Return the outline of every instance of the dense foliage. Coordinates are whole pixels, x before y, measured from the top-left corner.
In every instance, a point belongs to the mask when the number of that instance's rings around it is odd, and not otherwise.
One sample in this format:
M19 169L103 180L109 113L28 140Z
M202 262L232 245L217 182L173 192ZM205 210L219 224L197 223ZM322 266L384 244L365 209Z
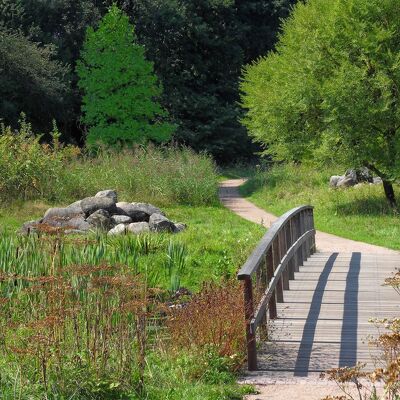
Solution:
M247 68L242 88L245 93L242 104L249 109L245 122L252 135L267 147L266 152L278 159L299 160L317 157L325 161L338 160L357 167L367 166L383 179L385 193L391 205L395 207L395 197L391 183L400 177L400 135L399 131L400 123L399 101L400 73L399 53L400 49L399 22L400 11L397 0L336 0L328 2L324 0L311 0L296 6L292 15L285 23L276 51Z
M55 52L53 48L40 46L29 40L19 32L4 28L0 24L0 118L13 125L17 123L20 112L24 110L35 125L49 127L53 118L63 119L65 110L61 109L68 101L68 89L67 68L55 59Z
M129 22L128 16L119 10L114 4L99 23L98 29L88 28L87 34L80 59L77 65L79 80L78 85L84 92L82 109L83 113L83 121L89 129L86 142L89 147L94 147L100 144L113 146L131 145L135 143L145 143L151 140L158 142L163 142L169 139L173 129L172 125L161 121L167 114L156 100L161 94L162 90L153 71L153 64L145 59L143 46L137 44L133 26Z
M207 150L223 161L233 161L238 157L251 155L254 148L247 136L246 130L238 122L242 112L238 104L238 80L242 66L272 48L277 34L280 18L287 16L290 6L296 0L138 0L134 1L120 0L115 3L128 14L135 26L139 44L145 44L147 57L154 62L155 71L164 87L162 103L178 126L175 138L196 149ZM40 129L47 128L52 118L56 118L66 140L82 141L82 127L80 121L81 94L76 85L75 65L80 53L87 26L95 27L100 19L107 11L112 1L74 0L41 1L37 0L0 0L0 24L19 32L31 42L55 45L58 61L69 65L68 86L71 96L64 96L61 91L58 99L61 103L53 113L53 108L43 107L50 115L47 121L35 121L30 109L16 100L27 92L23 87L17 85L13 96L8 98L13 111L6 115L0 115L6 122L14 125L21 111L26 111L28 119ZM0 71L0 86L8 81ZM32 100L32 106L38 103ZM18 69L15 74L18 78Z

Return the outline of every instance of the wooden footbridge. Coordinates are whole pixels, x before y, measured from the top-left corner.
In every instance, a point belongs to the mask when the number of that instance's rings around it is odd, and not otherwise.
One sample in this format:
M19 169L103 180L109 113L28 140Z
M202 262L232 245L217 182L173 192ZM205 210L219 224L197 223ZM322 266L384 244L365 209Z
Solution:
M281 374L305 377L312 373L343 366L352 366L360 361L371 367L376 351L369 345L370 336L377 336L378 330L369 320L373 318L384 318L399 317L399 298L393 289L382 285L385 278L391 276L400 266L400 255L356 252L317 252L313 215L313 207L303 206L294 209L281 216L270 228L238 274L238 279L243 280L248 358L249 371L261 370L268 374Z

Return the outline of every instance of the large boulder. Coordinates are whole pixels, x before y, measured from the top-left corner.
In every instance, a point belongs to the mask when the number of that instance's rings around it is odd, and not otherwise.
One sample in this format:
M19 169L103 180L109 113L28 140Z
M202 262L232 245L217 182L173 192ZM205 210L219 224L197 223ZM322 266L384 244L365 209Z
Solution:
M112 224L109 212L103 209L100 209L91 214L86 220L90 225L97 229L106 230L108 231L111 227Z
M145 233L150 231L149 223L145 222L135 222L137 223L132 223L127 226L127 231L128 231L135 234L140 234Z
M81 208L76 206L72 207L68 206L69 207L59 208L51 208L46 211L44 215L44 220L54 218L62 218L67 219L78 216L83 216L83 212Z
M175 230L175 226L173 222L172 222L167 218L163 215L157 213L150 215L149 224L150 228L152 231L159 232L163 231L174 232Z
M71 230L87 231L91 229L91 225L86 221L82 215L77 215L79 216L74 216L70 218L55 217L43 219L42 223L41 223L40 227L48 227L61 229L66 230Z
M148 222L150 217L151 216L140 207L136 206L135 204L124 202L118 202L116 205L118 215L119 214L124 214L128 216L132 219L133 222Z
M83 215L83 211L81 205L81 200L78 200L71 204L66 207L67 209L71 210L75 210L77 214L78 213L82 213Z
M334 175L336 176L332 176L330 177L330 181L329 183L330 187L336 188L339 181L339 180L343 178L343 176L342 176Z
M101 209L113 214L116 212L116 203L112 198L108 197L89 197L81 200L81 205L82 209L86 216L88 216L92 214L96 211Z
M358 182L356 170L353 169L347 170L343 178L342 176L337 183L337 187L350 187L355 186Z
M111 221L114 225L123 224L127 224L132 223L132 218L126 215L114 215L112 216L111 217Z
M103 190L96 193L95 197L105 197L110 198L115 202L113 203L117 203L117 192L114 190L113 190L107 189L109 190Z
M361 167L363 168L360 168L355 171L358 183L364 182L369 183L373 183L373 175L370 170L366 167Z
M159 208L151 204L147 203L133 202L132 205L134 205L137 209L142 211L148 214L150 218L151 215L156 213L157 214L165 215Z
M175 233L179 233L183 231L187 228L187 225L183 223L175 223L174 226L174 228L173 232Z
M108 235L120 235L126 233L126 225L124 224L118 224L118 225L111 229L108 233Z

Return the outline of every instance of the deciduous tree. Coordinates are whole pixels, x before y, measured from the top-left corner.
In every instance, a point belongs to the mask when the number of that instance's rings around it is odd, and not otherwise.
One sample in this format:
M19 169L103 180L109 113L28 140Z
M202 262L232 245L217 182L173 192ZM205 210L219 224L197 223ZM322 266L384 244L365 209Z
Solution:
M400 8L397 0L309 0L296 6L290 18L286 21L276 50L246 69L242 86L244 107L249 109L244 122L255 139L266 146L266 152L278 159L300 160L309 158L326 160L339 159L353 166L367 166L383 179L386 197L392 206L396 206L392 183L400 177L400 89Z

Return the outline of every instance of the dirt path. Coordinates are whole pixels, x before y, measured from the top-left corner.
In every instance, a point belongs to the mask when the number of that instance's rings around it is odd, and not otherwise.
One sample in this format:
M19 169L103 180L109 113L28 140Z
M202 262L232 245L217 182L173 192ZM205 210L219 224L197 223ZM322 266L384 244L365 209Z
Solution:
M285 378L285 376L275 376L268 374L254 372L242 378L241 382L254 384L259 392L258 394L245 397L249 400L319 400L327 396L337 396L343 394L338 388L335 383L321 380L318 374L312 374L305 378ZM241 196L238 189L240 185L244 183L245 179L235 179L221 182L219 194L221 202L228 208L245 219L262 225L268 228L278 217L259 208ZM317 250L323 252L356 252L382 254L399 254L399 252L385 248L339 237L322 232L317 231L316 238Z
M234 179L225 181L220 184L220 188L219 195L222 203L228 208L237 214L246 219L253 222L258 223L268 228L278 217L259 208L241 196L238 188L246 181L243 179ZM345 252L355 252L387 254L399 254L399 252L386 248L357 241L347 239L323 232L317 231L316 238L317 250L323 252L332 252L336 251Z

